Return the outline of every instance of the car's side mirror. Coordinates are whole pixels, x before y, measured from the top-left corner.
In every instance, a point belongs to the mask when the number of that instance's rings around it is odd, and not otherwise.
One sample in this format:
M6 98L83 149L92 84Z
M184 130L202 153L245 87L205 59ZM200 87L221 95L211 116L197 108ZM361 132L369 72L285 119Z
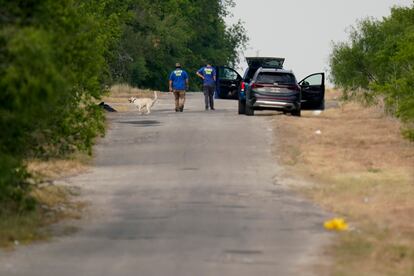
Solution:
M305 81L304 80L301 84L301 86L309 86L309 82Z

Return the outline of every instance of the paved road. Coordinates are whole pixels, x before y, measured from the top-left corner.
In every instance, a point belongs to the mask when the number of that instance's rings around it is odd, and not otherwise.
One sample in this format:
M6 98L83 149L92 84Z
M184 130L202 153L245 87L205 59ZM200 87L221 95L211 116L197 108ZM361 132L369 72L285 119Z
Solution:
M133 112L110 114L111 124L109 133L96 149L96 165L90 172L67 180L70 184L82 187L84 197L92 202L90 213L77 225L79 231L68 236L56 237L54 241L20 248L16 252L0 254L0 275L63 276L104 276L108 275L177 276L312 275L310 268L322 247L330 238L322 231L321 224L325 216L321 211L284 188L283 183L274 183L274 175L280 170L271 155L272 129L267 116L248 117L236 115L236 101L217 101L217 111L204 112L201 95L189 95L186 112L177 114L172 111L172 100L162 97L150 116L140 116Z

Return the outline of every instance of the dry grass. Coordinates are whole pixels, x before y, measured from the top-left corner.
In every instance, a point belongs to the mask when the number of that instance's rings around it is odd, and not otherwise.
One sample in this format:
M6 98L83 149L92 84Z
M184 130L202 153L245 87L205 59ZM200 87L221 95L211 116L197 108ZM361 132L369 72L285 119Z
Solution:
M79 219L85 204L74 199L80 192L73 187L58 185L52 181L84 172L88 169L90 157L82 155L76 155L72 159L60 160L50 160L48 161L34 160L27 161L27 168L34 177L34 182L31 194L37 201L38 205L36 209L32 211L19 214L14 213L10 214L2 214L0 218L0 247L6 248L10 249L19 244L28 244L35 241L48 239L50 235L46 227L63 219Z
M20 244L27 244L33 241L46 239L48 236L47 232L40 230L44 225L43 221L44 219L41 212L36 210L36 211L24 214L24 215L17 214L9 215L4 215L0 216L0 248L5 248L10 249Z
M2 214L0 217L0 247L11 249L18 245L24 245L36 241L49 239L51 234L48 230L47 226L65 219L79 219L85 206L84 202L75 201L73 198L78 192L73 188L50 184L52 185L44 185L34 188L31 194L37 201L38 205L36 209L32 211L19 214Z
M89 162L91 161L91 157L86 155L78 155L68 159L55 159L46 161L42 160L28 160L27 163L28 171L36 177L44 179L55 179L72 176L86 171L89 167Z
M128 100L130 97L143 98L154 98L154 91L150 90L145 90L133 87L126 84L118 84L112 86L109 90L108 95L102 98L102 101L109 104L116 110L119 112L125 112L135 110L135 108L133 105L129 104ZM159 95L162 92L157 91Z
M276 147L281 162L294 171L298 171L318 184L304 189L305 193L326 208L347 218L356 230L342 234L332 253L336 256L337 262L331 275L414 275L414 145L404 140L400 133L400 124L395 120L384 115L378 108L366 108L354 103L349 103L334 109L330 109L318 116L306 111L302 118L280 116L276 118L275 123L279 133L277 138L280 142ZM332 91L328 94L331 99L338 98L338 92ZM317 134L318 129L322 134Z
M150 90L145 90L137 88L130 86L127 84L118 84L112 86L109 91L109 94L105 97L102 99L106 102L115 103L125 103L129 97L134 97L138 98L145 97L152 98L154 95L154 91Z

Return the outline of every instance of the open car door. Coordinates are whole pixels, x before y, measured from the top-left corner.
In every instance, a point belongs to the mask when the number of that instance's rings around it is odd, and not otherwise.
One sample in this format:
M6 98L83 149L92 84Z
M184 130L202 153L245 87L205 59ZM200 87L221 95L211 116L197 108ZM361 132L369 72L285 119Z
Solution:
M217 74L216 97L224 99L238 99L238 92L239 88L242 78L238 73L238 72L233 69L228 67L221 66L216 68Z
M324 99L325 93L325 73L316 73L307 77L298 83L300 84L302 97L301 102L301 110L325 110L325 103Z

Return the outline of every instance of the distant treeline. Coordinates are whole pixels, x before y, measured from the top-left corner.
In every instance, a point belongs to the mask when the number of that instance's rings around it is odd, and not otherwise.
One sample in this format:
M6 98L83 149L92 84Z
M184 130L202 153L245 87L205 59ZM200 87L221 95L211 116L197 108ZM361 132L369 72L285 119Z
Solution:
M129 19L123 30L120 46L114 53L111 62L111 75L115 81L127 81L134 86L154 88L161 90L167 90L167 79L176 62L180 62L192 77L190 84L192 90L197 88L195 71L207 62L217 65L235 65L238 60L238 52L246 43L247 39L244 28L241 23L226 28L224 18L228 13L228 8L234 5L233 0L164 0L142 1L133 1L129 8Z
M335 44L330 59L331 70L333 81L337 86L344 89L344 96L349 99L357 99L369 104L384 103L387 112L401 119L404 124L403 134L410 140L414 140L414 4L410 7L394 7L391 11L391 15L380 20L368 19L360 21L356 27L352 29L349 42L343 42Z
M27 195L30 188L24 162L29 158L50 158L61 157L77 151L90 152L96 136L104 133L104 118L102 112L96 105L97 100L105 93L105 87L115 82L125 82L144 88L165 89L169 72L176 62L181 62L191 73L208 61L214 64L231 65L237 61L239 48L247 41L242 24L226 26L224 20L229 8L235 3L231 0L37 0L0 0L0 213L8 211L21 211L34 206L34 201Z

